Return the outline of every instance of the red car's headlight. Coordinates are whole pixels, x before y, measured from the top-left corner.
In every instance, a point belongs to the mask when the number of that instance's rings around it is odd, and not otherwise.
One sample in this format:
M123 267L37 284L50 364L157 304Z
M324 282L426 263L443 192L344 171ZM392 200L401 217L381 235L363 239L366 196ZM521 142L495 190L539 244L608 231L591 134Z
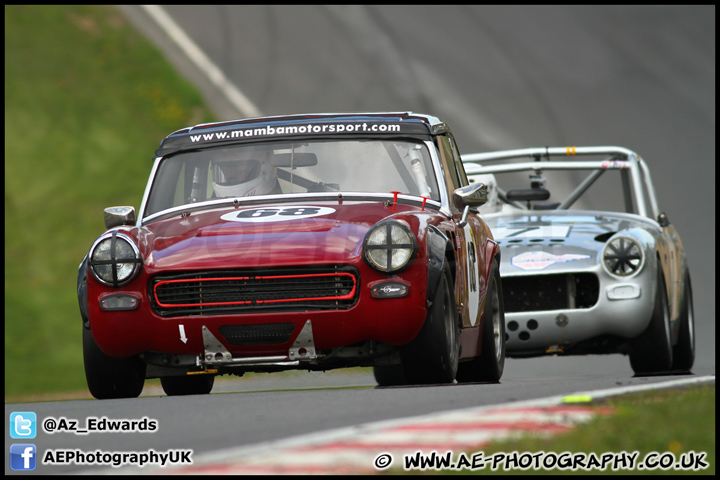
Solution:
M365 261L372 267L384 273L393 273L401 270L409 264L417 250L417 243L413 234L407 226L395 221L378 222L367 234L363 242L363 253Z
M142 262L139 250L130 237L116 231L104 235L97 240L91 249L88 263L93 276L101 283L116 287L129 283L140 271Z

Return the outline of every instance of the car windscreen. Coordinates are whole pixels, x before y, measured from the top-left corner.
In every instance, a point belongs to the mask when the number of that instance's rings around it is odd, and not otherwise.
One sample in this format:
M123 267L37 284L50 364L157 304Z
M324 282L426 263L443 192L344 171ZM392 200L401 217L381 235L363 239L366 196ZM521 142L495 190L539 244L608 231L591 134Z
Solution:
M382 193L397 192L439 200L440 198L430 155L426 144L418 140L400 139L388 140L345 139L341 140L293 141L236 145L180 153L164 158L158 168L150 190L145 215L151 215L169 208L220 198L234 198L250 196L324 192L349 192Z

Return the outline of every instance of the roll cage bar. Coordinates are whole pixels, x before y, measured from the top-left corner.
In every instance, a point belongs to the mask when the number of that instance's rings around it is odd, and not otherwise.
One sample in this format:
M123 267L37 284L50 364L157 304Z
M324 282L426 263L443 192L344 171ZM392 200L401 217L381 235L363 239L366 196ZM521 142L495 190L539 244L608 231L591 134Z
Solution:
M557 208L568 209L606 170L613 169L621 170L621 174L626 211L656 220L662 223L649 170L643 159L633 151L622 147L610 146L600 147L542 147L481 153L466 154L461 156L467 175L533 171L539 173L543 170L593 170ZM603 160L571 160L566 157L586 156L584 155L608 155ZM486 164L493 161L507 160L528 157L533 158L533 162L515 162ZM499 196L506 202L519 208L525 208L520 204L507 199L506 192L498 188ZM636 213L633 208L633 197L637 208ZM564 157L553 161L552 157Z

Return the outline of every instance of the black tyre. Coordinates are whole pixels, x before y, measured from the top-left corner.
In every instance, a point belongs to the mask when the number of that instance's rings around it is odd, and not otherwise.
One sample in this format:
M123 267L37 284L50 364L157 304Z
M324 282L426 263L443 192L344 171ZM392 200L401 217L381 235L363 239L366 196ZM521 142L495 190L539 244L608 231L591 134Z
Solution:
M373 372L374 376L379 386L396 386L407 385L408 381L405 375L404 370L402 365L381 365L379 366L373 366Z
M695 356L694 317L693 300L690 276L689 272L685 275L684 290L680 313L680 323L677 343L673 348L673 369L676 370L690 371L693 365Z
M410 384L429 384L452 383L456 377L459 357L459 327L457 323L453 284L449 265L445 263L435 298L429 310L424 324L417 337L401 349L402 363L406 378Z
M90 330L83 327L83 354L85 371L88 387L92 395L98 399L131 398L139 397L143 389L145 378L145 365L137 356L121 359L110 357L103 353L97 345Z
M504 308L502 287L497 260L493 260L488 285L488 295L483 313L482 348L480 356L468 361L459 364L456 378L458 382L489 382L498 383L503 374L505 359L505 347L506 341Z
M200 374L198 375L193 375L166 377L161 377L161 384L164 391L168 396L190 395L201 394L209 394L213 388L214 382L214 375Z
M631 366L636 375L665 373L670 371L673 365L673 351L671 342L670 321L666 287L662 267L658 261L657 272L657 290L653 314L649 325L645 331L630 343L630 360Z

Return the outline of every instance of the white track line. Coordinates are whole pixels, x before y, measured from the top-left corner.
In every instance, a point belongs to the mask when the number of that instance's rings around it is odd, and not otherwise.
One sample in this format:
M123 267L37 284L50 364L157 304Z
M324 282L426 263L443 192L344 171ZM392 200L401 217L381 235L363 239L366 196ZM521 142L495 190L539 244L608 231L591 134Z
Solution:
M143 5L141 6L158 25L172 40L176 42L188 58L210 81L244 117L260 117L260 111L223 73L171 18L160 5Z
M231 448L193 456L193 466L134 469L139 474L367 474L378 473L372 462L381 453L395 453L397 461L403 455L421 451L426 452L465 451L482 448L492 441L523 433L552 434L565 430L588 420L598 413L603 414L609 411L581 405L569 405L565 403L572 397L597 399L643 391L672 388L697 384L715 383L715 375L710 375L648 384L574 393L505 404L455 410L393 420L376 422L298 436L251 446ZM121 469L116 473L127 473L133 469Z

